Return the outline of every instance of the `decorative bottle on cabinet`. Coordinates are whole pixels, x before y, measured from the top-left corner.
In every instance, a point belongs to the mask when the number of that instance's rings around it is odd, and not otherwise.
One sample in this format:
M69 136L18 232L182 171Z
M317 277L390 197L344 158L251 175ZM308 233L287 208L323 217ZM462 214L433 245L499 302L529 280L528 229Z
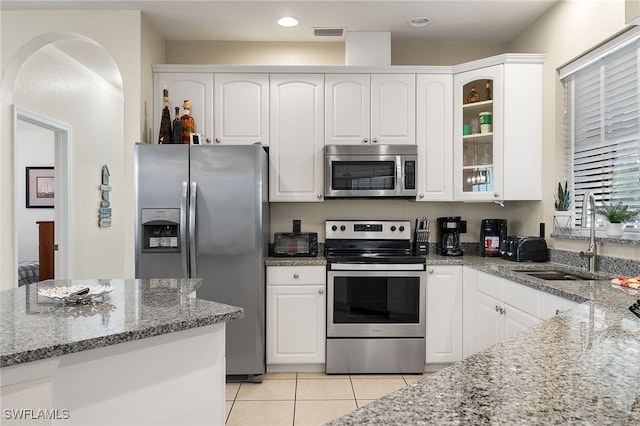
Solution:
M172 143L172 133L170 113L168 105L169 99L168 90L165 88L163 91L163 109L162 111L160 127L158 143L161 144L168 144Z
M175 109L175 120L174 118L173 123L172 135L173 141L172 139L173 144L181 144L182 142L182 126L180 117L179 112L180 108L176 106Z
M194 118L190 114L190 109L191 109L189 100L185 100L183 106L184 112L180 119L182 128L182 144L190 144L190 138L192 133L195 133L196 125Z

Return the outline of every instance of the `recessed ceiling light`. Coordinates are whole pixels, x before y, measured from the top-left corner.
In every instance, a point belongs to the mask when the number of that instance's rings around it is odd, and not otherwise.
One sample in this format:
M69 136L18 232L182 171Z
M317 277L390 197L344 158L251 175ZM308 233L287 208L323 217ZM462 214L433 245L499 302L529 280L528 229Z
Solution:
M422 27L426 26L431 22L431 18L425 17L415 17L408 20L408 25L412 27Z
M294 17L287 16L285 17L281 17L277 22L280 26L287 27L294 27L298 25L299 21Z

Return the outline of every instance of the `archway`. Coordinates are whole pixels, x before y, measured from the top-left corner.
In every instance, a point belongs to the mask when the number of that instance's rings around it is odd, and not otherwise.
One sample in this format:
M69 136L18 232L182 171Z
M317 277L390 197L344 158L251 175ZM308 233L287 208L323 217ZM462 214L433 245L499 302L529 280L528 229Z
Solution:
M74 278L73 267L73 225L75 206L72 175L79 165L73 162L75 144L90 143L86 129L77 129L95 118L86 107L73 111L73 104L77 102L80 108L94 92L106 93L109 98L119 99L120 106L113 110L122 117L112 121L120 126L118 139L122 141L124 130L122 81L116 63L108 52L97 43L79 34L51 33L35 38L23 46L7 66L2 83L2 125L3 156L0 168L2 172L2 204L15 206L24 199L24 195L15 192L16 177L25 171L15 168L17 121L22 120L54 130L56 137L56 241L61 247L59 263L62 267L56 277ZM16 208L10 211L5 210L1 216L0 231L3 241L13 243L0 248L0 268L2 282L17 283L17 255ZM66 119L65 109L74 117ZM86 114L85 120L80 116Z

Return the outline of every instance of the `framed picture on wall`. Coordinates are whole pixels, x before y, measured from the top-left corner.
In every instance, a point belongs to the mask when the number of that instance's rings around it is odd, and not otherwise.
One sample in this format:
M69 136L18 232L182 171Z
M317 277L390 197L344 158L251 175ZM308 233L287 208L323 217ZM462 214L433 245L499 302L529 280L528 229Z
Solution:
M55 184L54 167L26 167L26 208L53 208L55 197Z

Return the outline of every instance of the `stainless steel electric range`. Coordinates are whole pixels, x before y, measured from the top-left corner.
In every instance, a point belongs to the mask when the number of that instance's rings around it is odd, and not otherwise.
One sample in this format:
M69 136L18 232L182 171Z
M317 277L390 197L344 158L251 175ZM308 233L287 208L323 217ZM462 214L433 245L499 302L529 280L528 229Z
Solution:
M327 258L327 337L326 370L328 374L384 373L422 373L425 367L426 301L426 262L424 257L411 255L411 235L410 222L403 220L327 220L325 226L325 254Z

